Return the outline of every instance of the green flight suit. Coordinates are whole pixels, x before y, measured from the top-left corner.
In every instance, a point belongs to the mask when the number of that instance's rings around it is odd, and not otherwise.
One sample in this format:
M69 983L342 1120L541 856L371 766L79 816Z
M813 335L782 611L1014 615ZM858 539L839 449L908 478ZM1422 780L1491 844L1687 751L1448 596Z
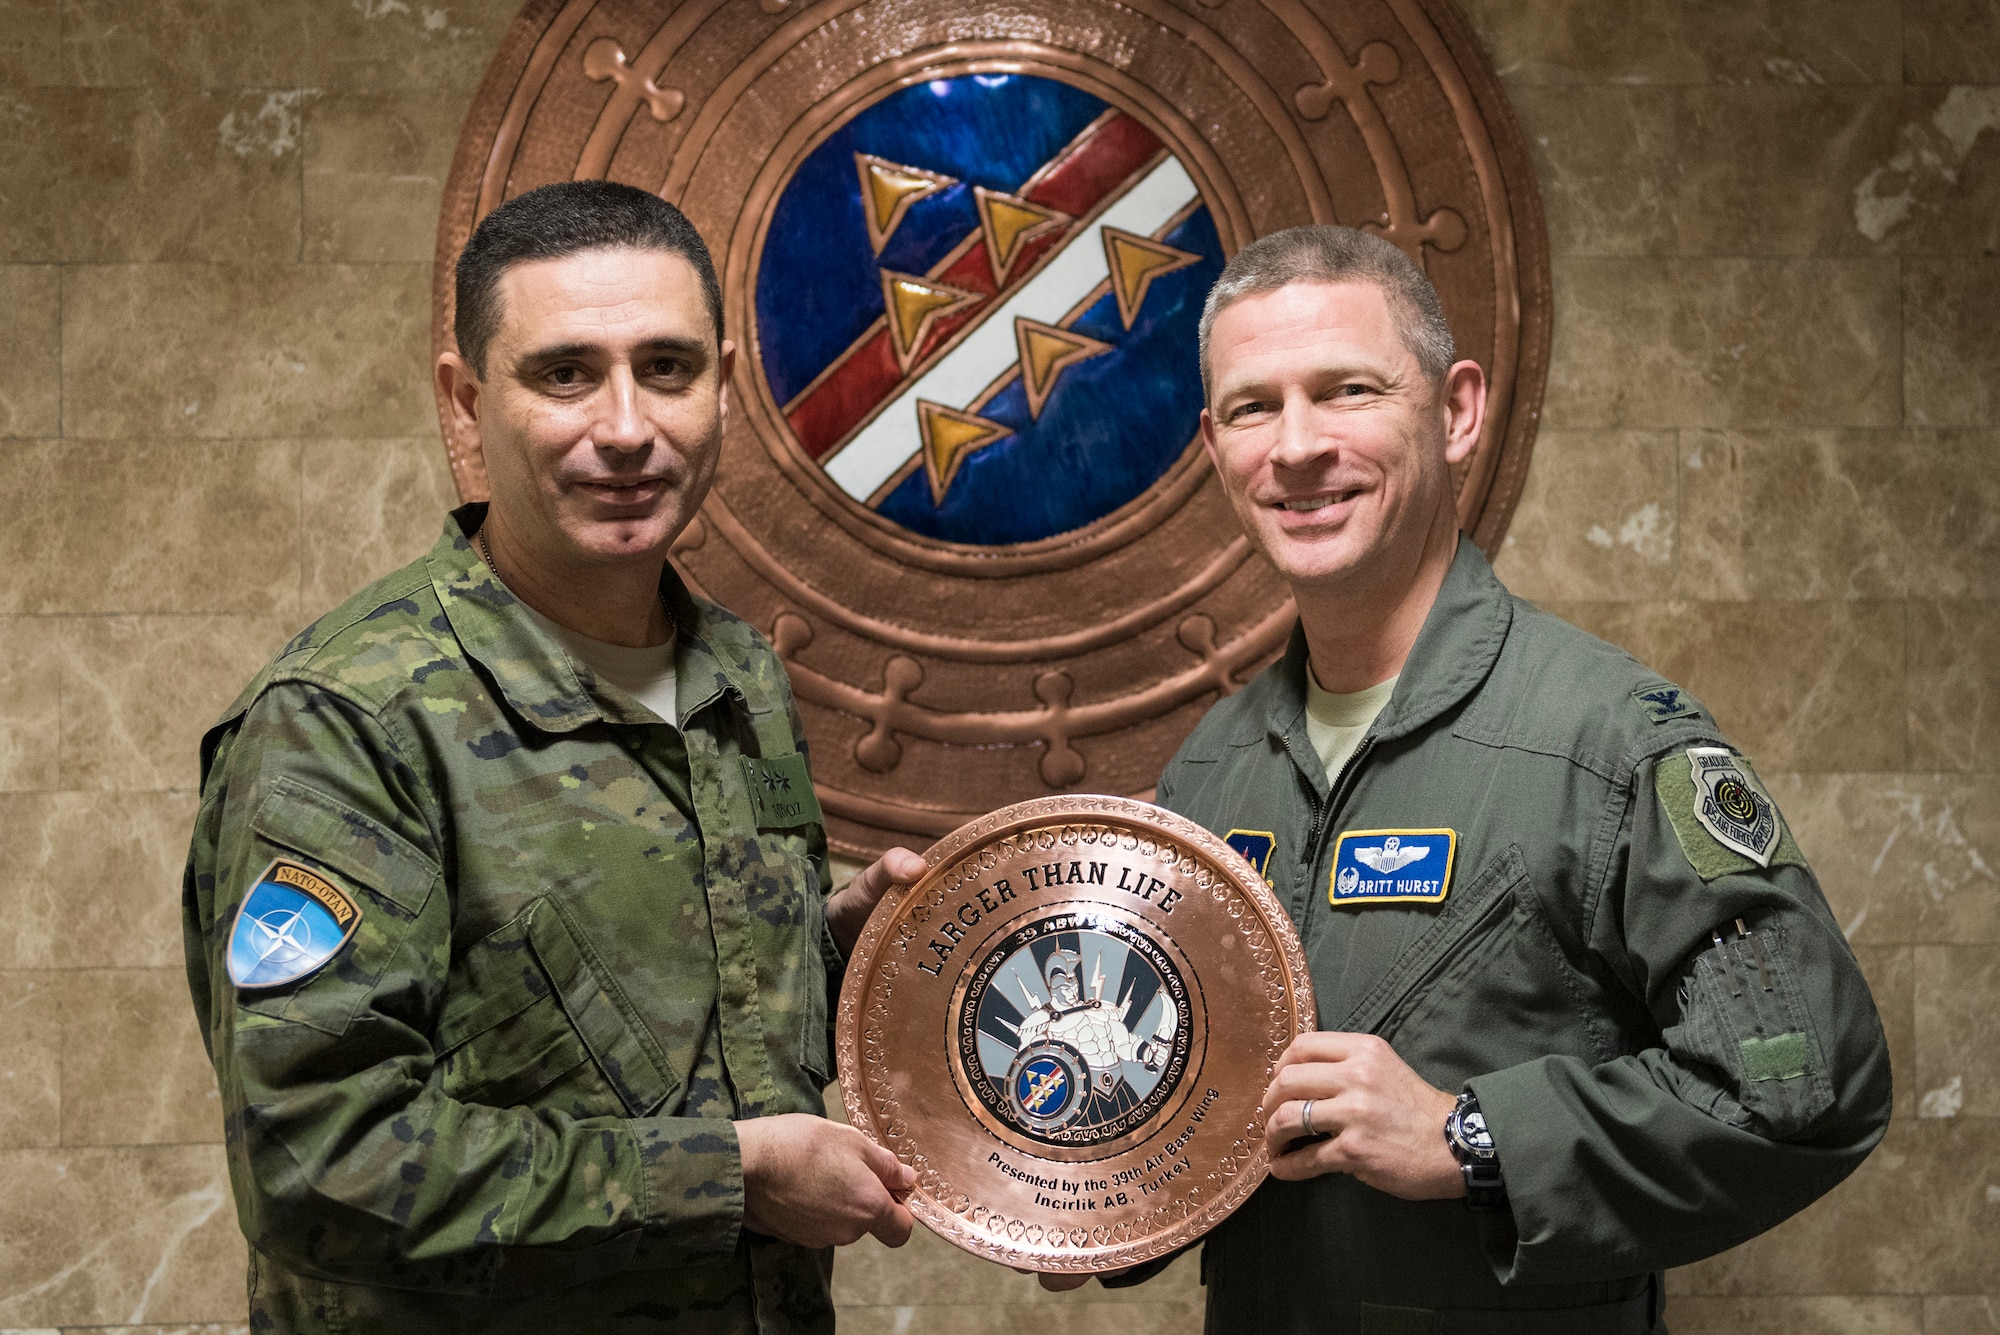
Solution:
M203 742L203 795L183 890L190 988L222 1093L228 1158L240 1224L249 1241L252 1331L429 1332L783 1332L831 1329L830 1255L746 1233L736 1118L822 1111L821 1091L832 1072L828 1014L842 966L824 921L824 840L785 674L771 647L746 623L688 593L669 568L661 588L677 630L678 728L566 656L477 557L470 541L485 507L455 511L433 551L319 619L262 671ZM331 881L361 912L338 955L290 986L238 988L227 965L240 902L278 861Z
M1379 1034L1432 1086L1475 1091L1496 1142L1511 1209L1478 1214L1459 1201L1403 1202L1344 1175L1266 1184L1205 1241L1210 1332L1475 1332L1575 1335L1657 1329L1660 1270L1716 1253L1773 1226L1841 1181L1879 1141L1891 1108L1885 1037L1861 973L1780 816L1768 869L1727 848L1693 820L1688 748L1724 744L1705 709L1625 654L1509 595L1476 548L1464 540L1391 698L1340 775L1327 776L1306 736L1303 634L1279 663L1210 711L1164 771L1157 800L1213 830L1274 833L1266 876L1298 925L1313 976L1321 1029ZM1343 831L1456 831L1454 862L1442 902L1331 902L1336 842Z

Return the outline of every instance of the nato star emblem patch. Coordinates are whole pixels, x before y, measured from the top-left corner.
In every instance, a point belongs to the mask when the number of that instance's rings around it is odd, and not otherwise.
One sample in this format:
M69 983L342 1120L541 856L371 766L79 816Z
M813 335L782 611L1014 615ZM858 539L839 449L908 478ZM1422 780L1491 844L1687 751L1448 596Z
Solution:
M231 934L227 959L228 972L237 987L245 989L271 988L303 979L330 961L353 934L362 914L355 899L322 875L286 859L276 859L257 880L239 908Z
M1754 785L1735 754L1724 748L1690 748L1687 753L1695 789L1694 817L1717 842L1762 866L1768 866L1780 838L1775 806Z
M1447 894L1455 856L1456 832L1450 829L1346 831L1339 838L1330 875L1329 902L1334 905L1389 902L1440 902Z

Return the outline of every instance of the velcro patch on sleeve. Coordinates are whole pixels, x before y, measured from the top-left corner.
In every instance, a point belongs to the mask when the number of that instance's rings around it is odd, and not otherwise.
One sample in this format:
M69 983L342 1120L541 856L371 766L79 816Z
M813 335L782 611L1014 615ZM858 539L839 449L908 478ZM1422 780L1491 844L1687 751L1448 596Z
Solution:
M1805 860L1771 798L1755 777L1747 758L1714 747L1696 747L1660 758L1655 768L1656 795L1692 868L1703 881L1777 865L1806 866Z
M1768 1038L1747 1038L1738 1043L1746 1078L1754 1082L1791 1079L1811 1073L1815 1067L1813 1045L1803 1032L1790 1031Z

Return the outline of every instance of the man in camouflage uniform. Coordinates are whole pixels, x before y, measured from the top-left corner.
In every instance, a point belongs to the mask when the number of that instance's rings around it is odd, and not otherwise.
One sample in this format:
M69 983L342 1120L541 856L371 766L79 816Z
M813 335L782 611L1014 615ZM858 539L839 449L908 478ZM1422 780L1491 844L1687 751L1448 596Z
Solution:
M1209 1331L1263 1335L1638 1335L1661 1329L1661 1271L1736 1245L1803 1207L1850 1173L1880 1139L1891 1107L1887 1047L1864 979L1776 805L1697 700L1617 650L1511 596L1457 526L1451 477L1480 439L1486 391L1478 362L1458 360L1434 290L1390 242L1339 227L1308 227L1261 239L1231 259L1202 316L1205 444L1244 531L1290 583L1301 619L1285 658L1209 712L1161 775L1157 800L1209 828L1248 856L1294 917L1313 978L1322 1031L1300 1036L1281 1060L1263 1102L1273 1177L1204 1241ZM1162 1267L1155 1262L1110 1282L1136 1283Z
M731 357L711 263L691 225L657 197L606 183L569 183L522 196L482 222L458 267L458 346L437 369L462 446L482 451L494 499L453 512L432 552L320 618L260 673L203 742L203 798L185 880L184 929L192 994L223 1096L231 1180L250 1253L250 1326L257 1331L781 1332L831 1329L831 1247L870 1232L893 1246L908 1239L910 1170L853 1130L824 1120L821 1091L832 1074L828 1021L846 950L889 878L921 874L922 859L899 849L828 901L822 830L786 677L769 644L745 622L688 593L664 557L706 493L720 446ZM590 665L604 651L660 656L668 685L642 699Z

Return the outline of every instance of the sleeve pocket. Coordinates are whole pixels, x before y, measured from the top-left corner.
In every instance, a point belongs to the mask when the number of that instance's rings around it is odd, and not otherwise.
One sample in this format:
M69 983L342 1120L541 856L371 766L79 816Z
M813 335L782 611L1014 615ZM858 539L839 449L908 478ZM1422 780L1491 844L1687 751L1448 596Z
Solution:
M1833 1091L1822 1061L1815 1028L1791 976L1787 941L1782 928L1767 919L1747 936L1721 942L1696 957L1687 985L1681 1039L1685 1054L1725 1077L1712 1092L1711 1114L1781 1141L1803 1135L1833 1105Z
M440 869L437 862L382 823L329 796L287 777L275 779L252 820L253 829L266 838L312 857L391 902L409 918L421 913Z
M412 926L425 908L439 876L439 864L382 823L313 788L284 777L275 780L250 821L257 869L274 857L296 857L327 872L357 896L360 918L350 938L331 959L293 984L258 992L238 991L238 1004L255 1013L308 1025L335 1036L343 1035L364 1005L377 994L410 992L397 986L395 970Z
M665 1107L682 1086L617 983L574 929L558 902L542 897L468 951L454 967L436 1039L443 1090L459 1101L504 1107L524 1105L577 1117L652 1115Z

